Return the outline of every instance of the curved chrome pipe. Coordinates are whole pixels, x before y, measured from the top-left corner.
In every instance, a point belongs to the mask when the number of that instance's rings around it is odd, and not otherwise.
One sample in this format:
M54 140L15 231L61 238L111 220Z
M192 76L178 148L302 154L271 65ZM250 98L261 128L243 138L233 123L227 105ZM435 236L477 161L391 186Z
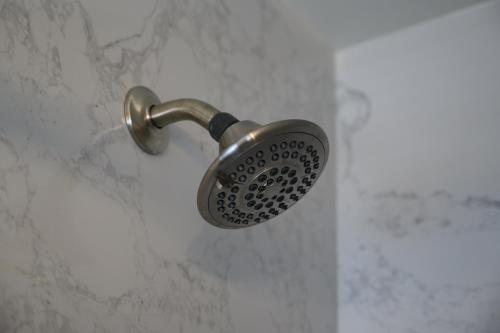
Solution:
M137 86L130 89L127 93L125 98L124 109L125 122L134 140L145 152L156 155L161 153L166 149L167 143L167 125L181 121L188 120L196 123L208 130L212 138L219 142L223 134L230 126L240 121L228 113L222 112L209 104L199 100L193 99L178 99L162 103L156 95L148 88L141 86Z
M199 100L193 99L178 99L152 106L150 110L150 116L151 120L156 127L161 128L179 121L189 120L195 122L204 128L208 130L210 122L216 114L221 112L209 104Z

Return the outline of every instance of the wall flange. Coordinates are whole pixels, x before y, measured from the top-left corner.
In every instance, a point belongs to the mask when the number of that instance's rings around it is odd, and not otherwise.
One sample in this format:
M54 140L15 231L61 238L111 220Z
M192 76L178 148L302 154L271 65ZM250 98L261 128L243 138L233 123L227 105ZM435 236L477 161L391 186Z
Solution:
M168 142L168 130L165 128L159 128L154 125L151 119L151 115L150 111L153 106L161 103L156 94L146 87L140 86L136 86L129 90L125 97L124 110L125 122L132 137L142 150L150 154L156 155L161 153L166 149Z

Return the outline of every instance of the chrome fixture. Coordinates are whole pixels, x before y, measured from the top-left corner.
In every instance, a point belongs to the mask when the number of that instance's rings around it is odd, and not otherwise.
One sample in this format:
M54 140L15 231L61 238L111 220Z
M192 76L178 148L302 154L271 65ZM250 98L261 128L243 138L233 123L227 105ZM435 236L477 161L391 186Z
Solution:
M317 124L304 120L283 120L264 125L260 125L252 121L240 121L228 113L223 113L207 103L193 99L180 99L161 103L158 97L147 87L137 86L128 91L124 102L125 121L132 137L142 150L150 154L160 154L165 150L167 143L167 125L184 120L191 120L204 127L219 144L220 153L207 170L198 189L197 203L200 214L208 222L215 226L230 229L247 227L267 221L283 212L304 196L317 180L323 170L328 158L329 146L325 133Z

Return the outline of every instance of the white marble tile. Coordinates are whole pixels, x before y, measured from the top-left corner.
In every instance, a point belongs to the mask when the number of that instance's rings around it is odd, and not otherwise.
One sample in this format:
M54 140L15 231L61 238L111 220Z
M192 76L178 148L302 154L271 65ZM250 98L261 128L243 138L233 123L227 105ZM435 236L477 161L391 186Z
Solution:
M214 228L203 221L196 210L196 190L204 172L218 151L206 132L190 123L173 126L166 155L150 157L136 148L122 122L122 102L127 89L139 83L153 88L163 99L190 97L203 99L241 118L264 122L296 116L321 123L333 141L333 83L330 51L312 41L282 8L269 1L140 1L0 0L0 241L0 332L331 332L335 329L334 212L334 162L330 163L321 181L296 208L275 221L246 230L230 231Z
M499 154L500 96L497 91L500 84L500 47L497 41L500 35L500 4L495 2L471 8L352 48L337 54L338 96L338 138L339 146L338 199L339 332L491 333L500 331L500 159Z

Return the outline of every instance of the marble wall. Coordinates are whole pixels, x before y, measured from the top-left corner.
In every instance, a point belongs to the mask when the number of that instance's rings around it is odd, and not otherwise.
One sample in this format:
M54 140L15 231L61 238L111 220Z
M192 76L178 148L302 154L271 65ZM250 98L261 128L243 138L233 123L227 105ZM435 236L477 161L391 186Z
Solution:
M455 13L415 27L352 47L337 54L338 99L338 252L339 332L408 333L500 333L500 126L500 2L491 2Z
M334 210L334 161L307 198L277 220L247 230L227 231L210 226L201 219L196 208L196 190L203 173L217 153L217 146L204 130L191 123L172 126L169 148L163 156L149 157L135 146L122 122L122 102L127 89L139 83L153 88L162 99L189 97L202 99L241 118L265 122L288 118L304 118L321 123L333 141L333 84L330 50L316 43L281 6L273 1L158 0L0 0L0 332L331 332L335 331ZM484 201L473 201L471 205L485 205Z

